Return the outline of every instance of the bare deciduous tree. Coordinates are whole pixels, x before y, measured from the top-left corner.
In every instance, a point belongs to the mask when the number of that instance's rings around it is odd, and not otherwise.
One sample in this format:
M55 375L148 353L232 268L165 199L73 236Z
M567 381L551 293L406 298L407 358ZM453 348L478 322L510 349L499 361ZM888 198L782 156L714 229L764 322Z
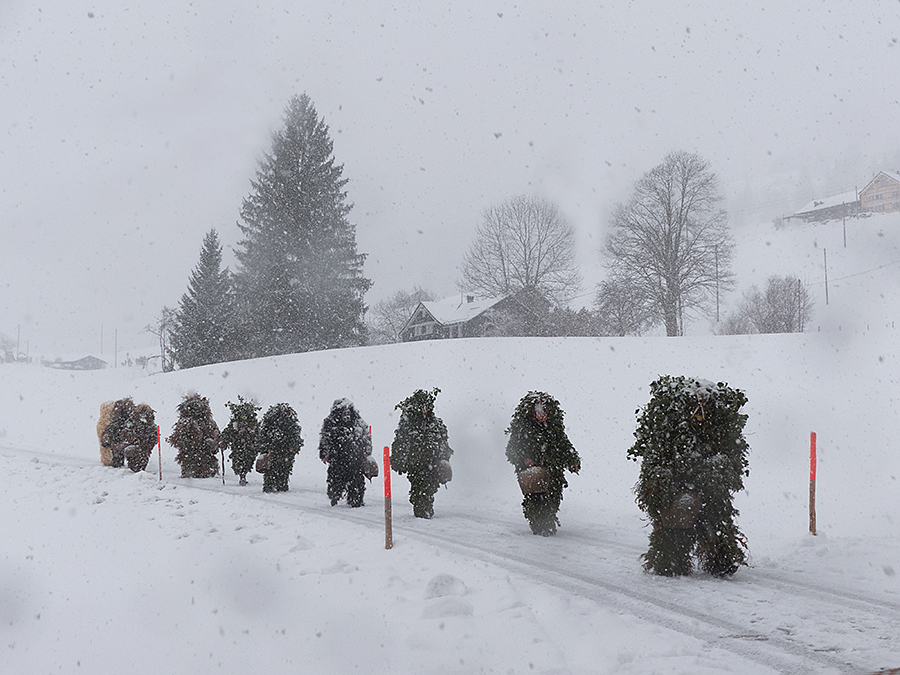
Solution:
M648 305L647 299L637 287L627 279L606 279L598 285L594 306L596 315L596 322L599 334L613 336L640 335L653 324L653 317Z
M534 197L518 196L485 210L482 223L478 226L475 239L467 252L461 271L460 287L465 290L478 292L490 296L505 296L524 289L534 289L555 305L563 305L577 295L581 282L581 275L575 263L575 232L551 202Z
M431 292L416 285L411 291L400 290L388 299L377 302L370 308L367 320L370 344L388 344L400 341L400 332L420 302L436 300Z
M806 288L797 277L786 277L770 276L767 281L766 289L762 293L755 285L745 293L737 311L727 319L720 332L726 334L769 333L781 333L802 332L812 318L813 301Z
M727 216L720 206L717 176L710 170L708 162L696 154L679 151L667 155L662 163L647 173L636 183L634 194L629 202L616 208L605 248L607 266L615 279L628 281L646 302L655 322L664 324L668 336L683 335L685 310L705 308L717 290L727 290L732 284L730 265L733 247L728 228Z
M175 309L164 306L154 324L150 324L145 327L145 331L150 333L159 339L160 350L161 368L162 372L171 372L174 368L174 360L171 345L172 333L176 325L177 313Z

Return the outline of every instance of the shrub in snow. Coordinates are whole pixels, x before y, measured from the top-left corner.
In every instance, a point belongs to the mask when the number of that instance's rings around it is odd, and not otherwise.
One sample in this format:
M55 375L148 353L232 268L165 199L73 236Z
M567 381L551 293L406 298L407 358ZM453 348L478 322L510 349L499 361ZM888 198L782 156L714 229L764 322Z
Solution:
M280 403L270 407L263 416L257 435L257 449L266 456L263 464L264 481L263 492L287 491L295 457L302 447L301 428L298 422L295 410L287 403Z
M346 494L348 504L352 507L362 507L365 490L364 469L372 454L372 444L367 425L350 400L343 398L334 401L329 414L323 422L319 443L319 458L328 465L327 474L327 493L333 507Z
M719 577L731 576L746 562L746 541L734 522L738 512L732 505L733 494L743 488L743 477L748 475L748 445L742 433L748 417L739 411L747 401L745 394L724 384L682 377L662 376L651 384L651 400L643 410L636 411L638 418L634 444L627 452L629 459L641 461L640 477L635 487L637 504L649 515L652 525L648 552L643 556L645 569L664 576L691 574L695 557L702 570Z
M178 407L179 417L174 426L172 434L165 440L177 449L176 460L181 466L181 475L185 478L205 478L217 475L218 471L217 451L219 440L219 430L213 418L208 400L197 393L185 397Z
M435 388L429 392L418 390L412 395L394 407L402 411L391 448L391 466L399 474L407 474L410 485L409 499L416 517L431 518L434 513L434 496L439 486L449 481L451 476L449 460L453 452L449 445L446 425L434 414L434 402L441 389Z
M259 426L257 412L262 408L251 401L246 401L239 395L237 404L229 401L226 405L231 412L231 418L228 424L221 432L219 442L220 449L230 449L229 456L233 471L240 478L239 485L247 485L246 476L253 468L257 453L256 438Z
M581 466L580 457L566 435L563 420L564 413L555 398L543 392L531 391L522 398L516 408L509 427L506 432L509 436L506 452L507 459L514 465L524 496L521 507L533 533L548 536L555 534L559 522L557 516L564 489L568 484L564 474L565 469L577 474Z

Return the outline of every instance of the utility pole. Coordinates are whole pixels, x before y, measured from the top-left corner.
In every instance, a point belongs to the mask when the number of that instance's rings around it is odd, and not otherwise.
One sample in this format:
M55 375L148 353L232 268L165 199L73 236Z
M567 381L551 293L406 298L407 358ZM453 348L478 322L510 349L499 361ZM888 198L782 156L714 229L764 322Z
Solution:
M716 321L718 324L719 320L719 275L718 252L718 247L716 244L715 249L715 263L716 285Z

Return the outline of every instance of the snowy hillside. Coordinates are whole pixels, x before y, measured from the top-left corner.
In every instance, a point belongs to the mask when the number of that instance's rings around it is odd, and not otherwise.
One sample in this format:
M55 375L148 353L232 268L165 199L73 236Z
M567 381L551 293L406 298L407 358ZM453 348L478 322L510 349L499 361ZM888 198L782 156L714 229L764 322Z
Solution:
M314 353L214 366L149 377L134 369L71 373L24 365L0 365L0 466L5 477L0 525L0 661L8 673L82 672L457 673L869 673L900 665L900 458L894 444L900 364L894 323L900 303L900 218L884 216L848 224L848 248L843 250L841 223L738 232L739 280L761 285L769 274L795 274L815 285L827 248L830 304L816 296L815 330L801 335L662 338L454 340ZM705 576L666 580L641 573L639 556L646 548L647 530L631 494L638 466L626 459L638 407L647 403L649 382L667 372L726 382L746 392L751 473L737 499L740 526L748 537L751 564L726 582ZM265 406L285 401L297 408L305 440L287 494L263 495L258 473L244 489L229 471L225 479L181 480L172 449L163 441L161 482L156 454L143 474L101 467L94 428L100 402L128 395L155 408L164 438L170 432L181 396L194 390L209 398L220 427L229 421L225 404L241 395ZM330 507L325 494L325 468L316 455L319 428L334 398L351 397L372 428L376 448L389 444L398 419L393 406L417 388L440 387L436 411L448 426L455 478L436 495L434 520L413 519L404 478L394 475L394 549L385 551L380 478L368 486L365 508ZM536 388L557 397L584 467L565 493L558 536L532 537L520 509L521 496L504 454L506 425L520 396ZM807 534L809 432L818 434L818 537Z

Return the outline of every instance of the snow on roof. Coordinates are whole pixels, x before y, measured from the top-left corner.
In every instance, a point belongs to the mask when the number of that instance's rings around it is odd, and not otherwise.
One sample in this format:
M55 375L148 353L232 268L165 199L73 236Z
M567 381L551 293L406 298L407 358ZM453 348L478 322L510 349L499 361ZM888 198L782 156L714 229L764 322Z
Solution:
M432 315L436 320L445 325L460 323L467 321L477 316L502 300L504 298L480 298L476 297L468 303L469 296L456 296L437 301L426 301L421 303Z
M845 204L849 204L857 201L857 194L855 190L817 200L813 200L796 213L804 213L811 212Z

